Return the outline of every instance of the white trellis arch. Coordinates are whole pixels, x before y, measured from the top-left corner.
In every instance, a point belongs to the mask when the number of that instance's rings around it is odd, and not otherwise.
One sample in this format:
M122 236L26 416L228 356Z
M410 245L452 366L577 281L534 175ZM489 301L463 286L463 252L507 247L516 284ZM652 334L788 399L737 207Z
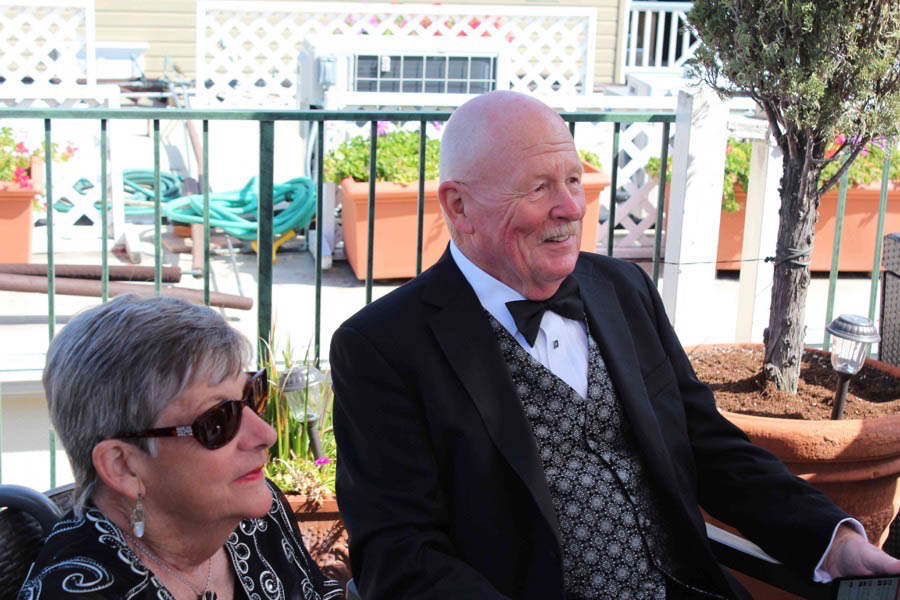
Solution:
M94 0L0 0L0 89L9 86L33 85L68 86L80 83L91 85L96 84L95 65L95 17Z
M213 0L197 0L196 46L198 91L209 103L215 99L230 106L296 107L297 61L304 39L311 35L362 36L393 36L401 44L420 44L423 37L475 37L503 41L510 49L510 76L504 87L544 95L585 96L592 92L595 47L596 9L589 7L537 7L327 2L249 2Z

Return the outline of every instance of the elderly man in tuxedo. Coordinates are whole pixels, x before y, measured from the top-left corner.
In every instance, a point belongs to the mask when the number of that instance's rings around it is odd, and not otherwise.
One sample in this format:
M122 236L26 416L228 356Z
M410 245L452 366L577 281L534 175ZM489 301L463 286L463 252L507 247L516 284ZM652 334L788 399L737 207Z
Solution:
M454 113L444 131L441 152L439 200L453 241L440 261L425 273L352 316L334 335L330 355L336 394L334 418L338 447L337 496L350 537L351 567L364 599L478 599L727 598L747 595L718 565L710 550L698 506L737 528L790 567L820 581L852 573L900 571L900 564L866 541L859 525L809 485L790 475L775 457L756 447L717 413L711 391L697 380L667 318L654 286L638 265L579 251L585 203L581 164L567 126L555 111L527 95L501 90L471 99Z

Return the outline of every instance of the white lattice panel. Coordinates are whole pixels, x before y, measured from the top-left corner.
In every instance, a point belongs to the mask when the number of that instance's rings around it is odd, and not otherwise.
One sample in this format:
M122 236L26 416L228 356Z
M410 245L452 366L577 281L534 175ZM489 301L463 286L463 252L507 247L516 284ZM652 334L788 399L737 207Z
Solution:
M511 66L509 80L500 86L542 95L582 95L590 93L593 83L595 8L352 3L336 2L247 2L198 0L197 12L197 77L199 92L230 106L296 107L297 59L307 35L347 35L349 44L358 36L392 36L401 48L419 44L427 37L473 37L499 40L509 46Z
M74 85L80 83L95 84L94 63L95 52L94 43L95 29L93 0L20 0L16 2L0 0L0 88L12 85Z
M660 156L662 140L662 123L634 123L623 125L620 132L617 182L619 189L624 191L629 198L616 206L615 223L617 229L614 242L614 255L629 258L645 258L652 257L657 209L658 187L656 180L649 177L644 168L650 158ZM576 129L576 142L579 149L592 151L600 157L602 165L607 172L611 171L613 125L608 123L592 125L580 122ZM608 223L602 223L598 233L598 249L605 252L608 236ZM675 128L674 124L670 128L669 156L672 156ZM601 198L608 210L609 195L605 194Z

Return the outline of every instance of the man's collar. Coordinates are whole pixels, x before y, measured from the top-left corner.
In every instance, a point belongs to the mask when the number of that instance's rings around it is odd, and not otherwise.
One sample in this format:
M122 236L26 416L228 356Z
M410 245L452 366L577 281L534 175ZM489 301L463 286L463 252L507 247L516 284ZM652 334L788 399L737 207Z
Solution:
M474 291L481 305L512 335L516 336L517 328L513 319L506 306L506 302L526 299L523 295L487 273L465 256L452 239L450 245L450 253L457 266Z

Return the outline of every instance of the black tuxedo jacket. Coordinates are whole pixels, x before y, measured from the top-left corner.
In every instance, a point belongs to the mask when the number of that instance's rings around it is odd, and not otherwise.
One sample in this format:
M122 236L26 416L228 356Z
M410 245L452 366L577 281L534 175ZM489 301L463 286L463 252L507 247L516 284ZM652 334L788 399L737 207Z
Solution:
M352 571L366 600L414 598L530 598L546 600L564 597L558 524L532 432L519 403L484 310L448 252L433 268L352 316L333 336L330 356L335 392L334 426L338 445L337 495L349 536ZM656 482L678 554L708 590L727 596L741 596L745 592L721 570L710 550L698 506L735 527L781 561L809 578L843 513L809 485L790 475L775 457L751 444L743 434L718 414L710 390L697 379L669 323L656 289L638 265L582 252L574 273L584 298L590 331L599 347L646 464Z

